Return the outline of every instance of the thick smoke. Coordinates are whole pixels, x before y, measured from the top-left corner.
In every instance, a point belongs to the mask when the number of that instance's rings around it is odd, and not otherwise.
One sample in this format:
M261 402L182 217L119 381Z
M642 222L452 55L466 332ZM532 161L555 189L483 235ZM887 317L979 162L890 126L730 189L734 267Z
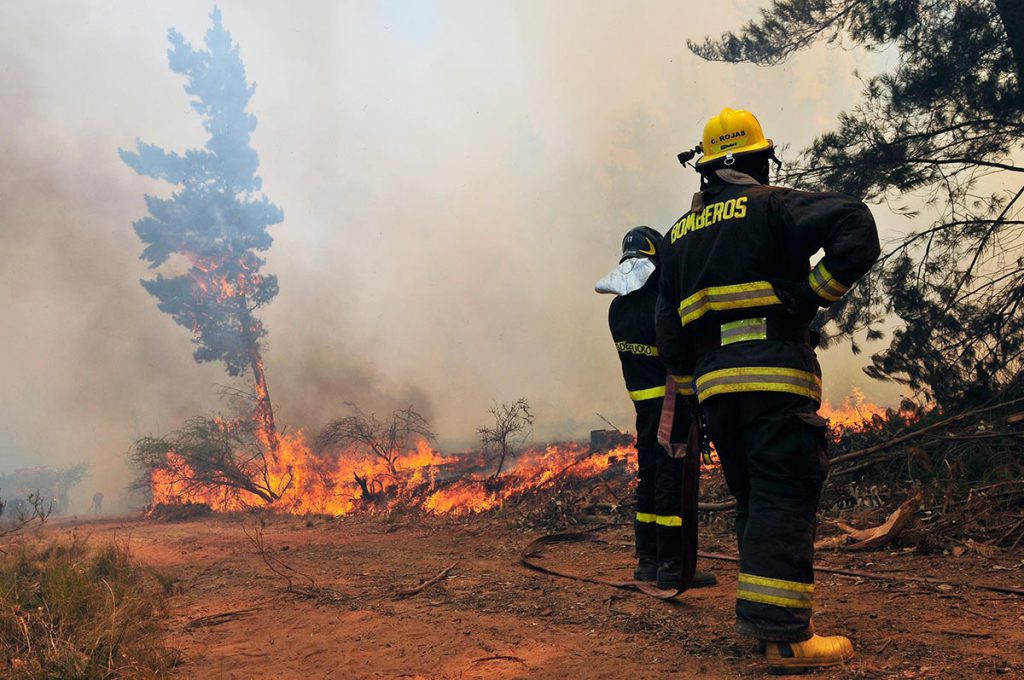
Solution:
M615 263L622 232L640 223L664 230L688 205L697 177L674 163L674 154L696 142L703 120L726 104L756 110L770 137L800 148L858 96L852 69L876 70L866 56L817 48L773 70L702 63L686 51L685 39L737 25L758 6L751 1L700 9L674 2L303 3L300 11L280 3L231 0L220 5L256 90L249 107L261 123L253 136L265 192L287 210L284 224L272 228L267 268L279 276L280 294L264 311L267 371L280 425L314 430L352 401L377 412L414 404L429 413L445 444L458 448L470 442L490 403L527 396L536 409L536 437L577 436L600 424L595 411L628 428L632 420L605 322L609 299L592 293L593 282ZM10 7L0 28L0 284L2 384L0 391L0 468L90 460L93 475L81 491L103 490L112 502L128 477L123 454L135 436L168 431L189 415L223 407L217 386L227 380L219 366L192 362L190 334L160 312L137 281L148 276L131 223L146 211L143 194L170 195L160 183L133 174L116 156L139 137L170 150L201 147L206 136L167 60L166 33L171 26L197 42L209 27L206 2L97 4L66 1ZM835 398L857 380L859 361L839 348L825 357L826 389Z

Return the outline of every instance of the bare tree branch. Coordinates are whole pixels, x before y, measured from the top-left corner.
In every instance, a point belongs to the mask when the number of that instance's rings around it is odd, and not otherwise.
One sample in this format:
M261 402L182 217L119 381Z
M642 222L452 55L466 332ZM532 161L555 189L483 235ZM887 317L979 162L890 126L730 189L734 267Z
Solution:
M478 428L477 432L484 450L496 448L499 454L497 468L492 478L497 478L501 472L507 457L519 447L521 447L532 433L532 428L535 418L530 409L529 402L524 396L512 402L506 402L499 405L495 402L489 412L493 418L493 425Z
M295 477L290 471L277 485L272 481L263 445L256 433L256 426L249 420L225 421L219 418L196 417L189 420L186 425L163 437L144 437L136 442L129 454L131 460L142 468L143 476L138 485L148 488L153 484L154 474L159 472L163 482L173 485L181 493L195 495L225 494L247 505L246 498L240 492L253 495L267 504L275 503L290 487Z
M38 490L28 494L25 503L19 502L16 507L15 515L10 524L6 526L0 525L0 538L6 537L19 532L34 521L38 521L39 524L44 524L53 511L53 502L44 501ZM7 506L6 502L0 499L0 516L1 518Z
M378 419L374 413L366 414L356 404L348 403L351 414L331 421L319 434L314 443L314 448L319 454L338 455L351 446L362 450L385 462L391 475L397 475L396 463L402 454L414 450L420 440L432 441L436 439L436 435L425 418L410 406L404 409L395 410L387 420Z

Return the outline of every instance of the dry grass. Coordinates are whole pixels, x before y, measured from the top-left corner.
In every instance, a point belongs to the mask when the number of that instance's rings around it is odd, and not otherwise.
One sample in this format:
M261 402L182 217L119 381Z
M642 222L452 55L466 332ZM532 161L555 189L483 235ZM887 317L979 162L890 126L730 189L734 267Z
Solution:
M7 553L0 562L0 676L23 680L54 678L87 680L166 677L175 660L175 654L163 644L170 581L134 561L126 546L115 543L93 546L82 536L75 534L56 539L26 541L7 548Z

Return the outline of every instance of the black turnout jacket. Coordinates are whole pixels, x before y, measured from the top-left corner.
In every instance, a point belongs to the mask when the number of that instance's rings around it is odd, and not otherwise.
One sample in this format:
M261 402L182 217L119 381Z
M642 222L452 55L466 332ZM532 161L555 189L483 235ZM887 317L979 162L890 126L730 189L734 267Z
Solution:
M626 295L616 296L609 305L609 327L617 349L627 390L631 398L635 402L664 397L667 375L666 368L660 358L656 344L655 309L658 296L658 282L654 275L642 288Z
M819 308L837 301L877 260L880 250L875 222L865 203L849 196L828 192L810 192L762 185L749 176L732 170L722 170L695 196L691 209L678 220L666 236L666 247L662 248L656 338L661 359L683 385L693 381L699 401L724 393L763 391L789 392L821 401L821 373L810 341L809 324ZM812 268L808 260L821 248L825 256Z

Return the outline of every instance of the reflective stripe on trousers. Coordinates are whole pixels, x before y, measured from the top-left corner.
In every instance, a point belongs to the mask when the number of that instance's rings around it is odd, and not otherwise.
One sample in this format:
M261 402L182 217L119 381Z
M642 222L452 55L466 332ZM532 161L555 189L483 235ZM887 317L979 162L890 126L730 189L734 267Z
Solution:
M635 518L637 522L644 524L652 523L663 526L673 526L677 527L682 525L682 520L681 516L665 515L658 515L654 513L645 513L637 512Z
M814 584L809 584L748 574L740 572L738 579L737 599L785 607L798 608L811 608L813 604L813 598Z

